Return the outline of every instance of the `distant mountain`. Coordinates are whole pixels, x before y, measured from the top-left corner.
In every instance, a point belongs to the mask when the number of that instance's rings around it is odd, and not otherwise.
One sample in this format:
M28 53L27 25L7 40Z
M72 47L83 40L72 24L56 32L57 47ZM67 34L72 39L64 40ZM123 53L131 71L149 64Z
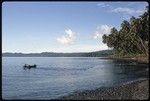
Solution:
M87 52L83 53L85 52L73 53L61 53L49 52L35 53L27 53L29 54L21 53L8 53L10 52L2 53L3 58L4 57L106 57L112 55L112 50L104 50L100 51L91 52Z

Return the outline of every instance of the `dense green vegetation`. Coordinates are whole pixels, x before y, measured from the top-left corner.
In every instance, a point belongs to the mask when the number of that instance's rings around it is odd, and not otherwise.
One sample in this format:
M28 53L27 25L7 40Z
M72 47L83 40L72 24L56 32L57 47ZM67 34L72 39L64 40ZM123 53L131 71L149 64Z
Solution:
M114 56L121 57L129 55L131 56L136 55L142 54L146 56L148 56L149 49L148 44L149 46L149 11L148 7L146 7L146 11L140 16L136 18L132 16L129 21L124 20L121 24L121 26L120 30L117 30L114 26L111 30L111 33L108 35L103 35L103 43L107 44L108 47L112 48L114 52Z

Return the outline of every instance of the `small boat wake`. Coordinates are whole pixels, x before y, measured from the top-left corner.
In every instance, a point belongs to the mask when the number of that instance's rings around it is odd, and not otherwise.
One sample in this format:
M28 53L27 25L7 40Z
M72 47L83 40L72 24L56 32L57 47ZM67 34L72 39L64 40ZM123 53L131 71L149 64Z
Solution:
M84 70L84 71L90 68L65 68L53 67L48 67L50 68L46 67L39 67L35 69L46 70L52 70L61 71L72 70L70 71L75 70L80 70L78 71L83 70Z

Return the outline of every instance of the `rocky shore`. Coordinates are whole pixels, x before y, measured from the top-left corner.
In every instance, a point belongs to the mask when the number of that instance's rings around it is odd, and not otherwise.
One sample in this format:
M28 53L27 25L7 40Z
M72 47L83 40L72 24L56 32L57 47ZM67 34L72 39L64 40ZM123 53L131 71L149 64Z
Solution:
M88 90L81 92L74 92L74 93L60 98L60 99L67 100L145 100L149 99L149 79L142 79L144 80L140 80L131 82L121 85L114 87L102 87L95 90Z

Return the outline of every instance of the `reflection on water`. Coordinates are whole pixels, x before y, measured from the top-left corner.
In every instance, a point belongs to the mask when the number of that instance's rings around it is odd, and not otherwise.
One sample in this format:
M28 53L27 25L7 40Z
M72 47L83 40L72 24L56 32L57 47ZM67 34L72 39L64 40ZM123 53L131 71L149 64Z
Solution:
M51 99L68 94L74 91L81 90L90 89L94 89L98 87L105 86L113 86L130 81L137 79L143 78L147 78L148 76L148 64L143 64L132 61L113 60L94 58L81 58L83 57L77 58L78 57L73 58L69 57L70 58L56 57L58 58L50 57L3 57L2 60L2 97L5 99ZM25 64L37 64L37 68L36 69L24 70L22 66Z

